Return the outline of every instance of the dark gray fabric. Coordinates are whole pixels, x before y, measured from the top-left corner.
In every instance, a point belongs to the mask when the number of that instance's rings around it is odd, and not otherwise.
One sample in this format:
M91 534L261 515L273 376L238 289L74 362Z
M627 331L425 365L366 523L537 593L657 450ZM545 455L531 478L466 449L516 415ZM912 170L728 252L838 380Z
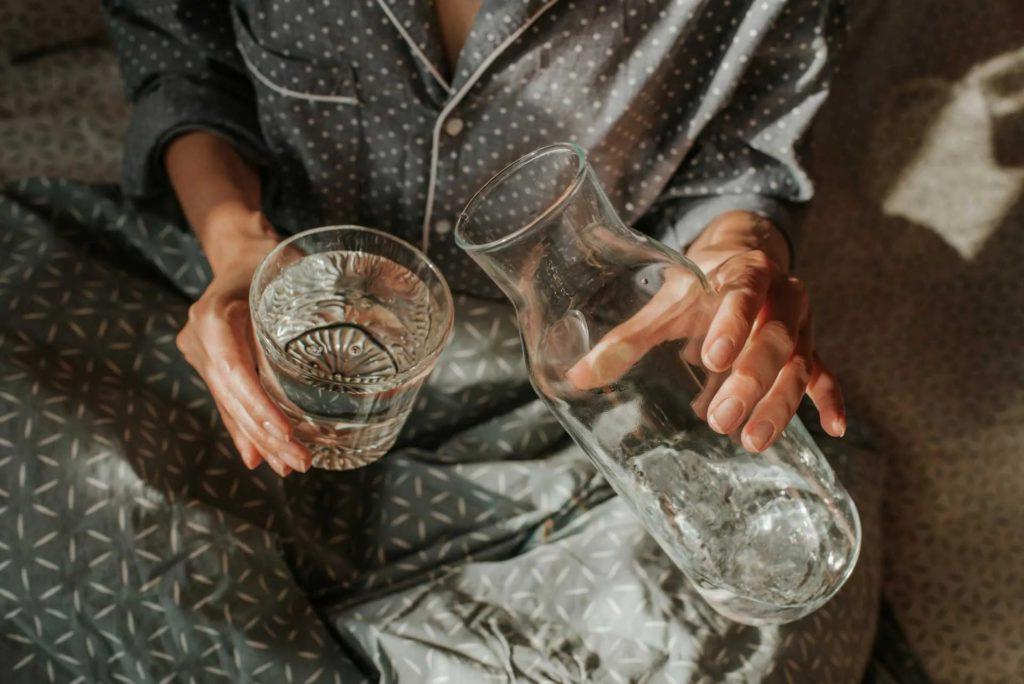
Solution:
M888 602L884 600L880 613L872 659L865 674L862 684L930 684L932 680L923 667L920 659L911 647Z
M0 520L0 660L9 682L357 682L366 679L407 682L852 682L864 671L874 628L880 576L879 520L882 462L855 425L842 442L812 430L861 510L865 543L857 571L838 597L818 612L787 627L756 629L732 624L707 608L559 427L528 385L513 317L506 305L460 296L454 339L420 398L398 447L381 461L357 471L278 477L264 467L248 472L233 451L208 392L173 346L190 301L205 285L207 270L193 237L177 225L124 208L116 191L42 179L18 183L0 197Z
M843 19L842 0L764 0L759 2L507 0L485 1L451 77L442 58L433 4L424 0L294 3L283 0L106 0L111 32L137 112L127 142L125 187L133 194L160 193L162 145L185 127L205 127L227 136L258 161L269 158L266 210L273 223L286 232L334 223L357 223L391 231L425 248L457 290L495 295L495 288L454 244L451 226L473 192L506 163L543 144L571 140L585 148L614 205L627 222L659 227L655 235L674 245L687 244L705 225L704 202L722 210L753 207L778 221L796 243L784 204L809 199L813 188L798 159L797 145L827 93L828 68Z

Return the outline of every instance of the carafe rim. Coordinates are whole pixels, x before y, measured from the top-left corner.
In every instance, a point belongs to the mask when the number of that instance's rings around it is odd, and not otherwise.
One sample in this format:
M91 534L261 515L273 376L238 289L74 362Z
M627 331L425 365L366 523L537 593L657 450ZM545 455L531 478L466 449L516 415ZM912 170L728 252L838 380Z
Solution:
M507 165L486 182L470 199L458 215L454 231L455 242L462 249L468 252L489 252L505 247L533 231L568 203L581 187L587 174L588 164L584 150L577 143L565 142L547 145L520 157ZM521 168L546 155L555 152L569 152L575 156L577 167L575 175L558 198L524 224L494 240L478 243L468 240L465 235L466 225L473 213L473 208L481 202L497 187Z

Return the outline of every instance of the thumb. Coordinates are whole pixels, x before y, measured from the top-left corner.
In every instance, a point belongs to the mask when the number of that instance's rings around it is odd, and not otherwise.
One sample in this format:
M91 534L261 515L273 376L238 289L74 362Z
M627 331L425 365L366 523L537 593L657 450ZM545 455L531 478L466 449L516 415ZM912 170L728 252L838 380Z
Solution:
M623 375L654 347L668 340L696 336L702 323L699 308L702 289L696 278L685 269L665 269L665 279L657 293L631 317L610 331L566 373L566 377L577 390L593 389L613 382Z
M624 339L614 338L609 334L581 359L567 372L566 377L577 390L589 390L609 384L623 375L655 345L651 338L639 339L633 342Z

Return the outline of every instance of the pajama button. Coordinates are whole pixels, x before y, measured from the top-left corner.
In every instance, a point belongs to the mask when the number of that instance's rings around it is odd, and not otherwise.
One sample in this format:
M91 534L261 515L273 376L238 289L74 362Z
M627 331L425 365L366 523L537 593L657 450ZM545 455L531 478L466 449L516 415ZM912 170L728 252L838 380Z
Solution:
M438 234L443 235L449 233L452 227L451 221L441 219L435 223L435 230Z
M454 137L460 134L464 127L464 123L462 119L457 117L453 117L448 120L445 125L445 130L449 135Z

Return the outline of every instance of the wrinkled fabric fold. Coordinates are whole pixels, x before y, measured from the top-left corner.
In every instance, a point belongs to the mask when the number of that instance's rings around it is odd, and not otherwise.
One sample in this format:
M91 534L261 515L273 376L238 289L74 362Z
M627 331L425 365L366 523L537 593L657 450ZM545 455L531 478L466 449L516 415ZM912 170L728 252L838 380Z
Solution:
M454 338L422 394L396 449L376 464L350 472L317 472L280 479L266 468L248 471L235 453L205 387L174 347L174 338L209 275L194 238L179 226L129 208L116 190L36 178L9 187L0 198L0 507L8 523L0 528L0 654L14 682L60 681L255 681L390 682L465 681L751 681L851 682L861 677L871 647L880 578L879 515L883 460L853 421L845 441L813 433L860 508L865 532L860 566L842 592L819 612L783 628L759 629L732 624L706 606L534 395L528 383L513 316L505 304L460 296Z

